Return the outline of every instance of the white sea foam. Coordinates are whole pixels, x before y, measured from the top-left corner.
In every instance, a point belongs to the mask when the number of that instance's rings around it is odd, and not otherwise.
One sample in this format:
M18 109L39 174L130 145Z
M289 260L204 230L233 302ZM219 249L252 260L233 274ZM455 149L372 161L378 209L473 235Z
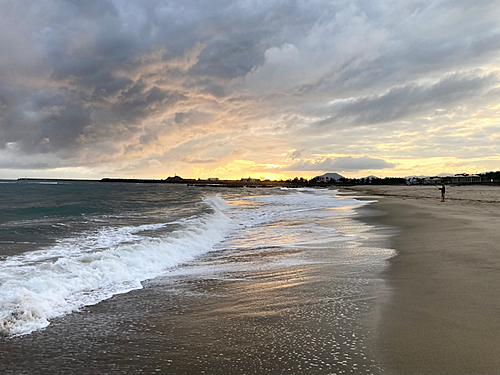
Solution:
M228 203L218 195L215 196L207 197L203 200L203 202L211 205L216 209L220 211L227 211L230 207L229 203Z
M230 213L234 224L238 225L238 230L232 231L232 236L221 245L231 249L255 249L261 247L291 247L298 248L302 247L321 246L331 242L348 241L355 239L336 232L335 228L322 226L321 219L354 214L334 210L348 206L359 206L367 203L355 199L337 198L337 190L302 188L282 190L290 194L265 195L242 198L253 203L245 206L241 210Z
M84 306L98 303L116 294L123 293L142 288L141 281L155 277L165 272L169 268L191 260L197 256L213 249L215 245L223 239L229 229L231 220L222 212L230 207L221 197L208 197L203 202L213 208L213 212L185 219L178 229L156 238L141 236L142 231L156 229L163 224L133 227L107 228L85 238L77 238L64 241L51 248L6 259L0 266L0 334L7 335L27 334L49 325L50 319L68 314Z
M336 191L311 189L278 189L288 194L252 196L235 199L232 210L227 213L232 219L232 229L229 235L217 246L226 251L218 257L211 257L175 270L170 275L175 276L179 275L237 280L246 280L248 276L239 277L239 272L259 271L314 264L336 264L340 265L376 262L388 256L385 252L380 256L370 249L372 258L346 243L363 239L361 233L349 226L352 232L347 235L333 228L331 217L344 217L353 215L353 211L340 209L347 206L358 206L367 203L356 200L337 198ZM328 261L312 256L318 250L323 252L326 248L329 252ZM243 198L244 204L237 201ZM361 236L352 236L359 233Z

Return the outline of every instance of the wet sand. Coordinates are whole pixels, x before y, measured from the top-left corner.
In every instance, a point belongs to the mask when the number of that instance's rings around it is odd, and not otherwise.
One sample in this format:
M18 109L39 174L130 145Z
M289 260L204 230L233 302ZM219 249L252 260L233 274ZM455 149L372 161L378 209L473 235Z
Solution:
M400 232L391 239L392 246L398 251L398 255L390 260L390 266L384 274L391 292L391 297L382 311L378 342L389 372L397 374L500 374L500 254L500 187L460 186L447 188L447 202L440 202L440 193L437 187L396 187L375 186L355 188L356 192L366 195L378 195L379 202L369 207L381 216L361 219L375 221L400 228Z
M0 373L5 374L68 374L83 375L106 374L205 374L222 375L245 374L385 374L370 343L371 325L362 322L373 312L373 296L376 280L365 280L361 284L356 275L343 275L338 281L333 280L338 271L330 265L315 265L248 274L237 280L220 279L190 280L182 278L164 283L160 280L150 283L145 289L118 296L52 323L46 330L0 342Z

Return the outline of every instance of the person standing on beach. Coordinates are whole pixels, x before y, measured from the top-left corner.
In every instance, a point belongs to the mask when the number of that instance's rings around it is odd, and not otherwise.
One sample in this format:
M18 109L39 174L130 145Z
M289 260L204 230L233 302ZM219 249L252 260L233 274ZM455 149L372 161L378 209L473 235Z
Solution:
M444 202L445 200L445 186L446 185L442 184L441 188L438 189L441 190L441 194L442 198L441 202Z

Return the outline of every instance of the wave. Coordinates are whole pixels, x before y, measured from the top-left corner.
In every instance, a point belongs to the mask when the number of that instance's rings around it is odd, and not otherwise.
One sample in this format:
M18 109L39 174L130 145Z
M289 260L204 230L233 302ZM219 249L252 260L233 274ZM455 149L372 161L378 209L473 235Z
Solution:
M201 203L211 208L210 212L193 216L176 223L176 229L155 238L140 235L140 232L159 228L163 224L134 227L108 228L86 238L75 238L58 244L48 249L8 258L0 264L0 335L23 335L47 327L51 319L63 316L84 307L98 303L115 295L142 288L141 282L164 274L166 270L193 259L197 256L213 250L215 245L225 237L231 225L231 219L223 213L230 207L221 197L206 197Z

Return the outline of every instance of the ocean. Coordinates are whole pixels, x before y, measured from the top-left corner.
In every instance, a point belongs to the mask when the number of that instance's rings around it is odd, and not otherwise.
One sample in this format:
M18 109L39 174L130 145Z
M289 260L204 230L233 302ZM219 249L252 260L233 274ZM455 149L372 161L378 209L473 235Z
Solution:
M386 292L381 275L395 251L388 248L384 228L364 224L355 217L370 201L352 197L331 189L243 188L193 187L177 184L147 184L59 181L0 181L0 372L17 374L196 373L230 374L293 373L383 373L383 364L371 343L376 335L376 318Z

